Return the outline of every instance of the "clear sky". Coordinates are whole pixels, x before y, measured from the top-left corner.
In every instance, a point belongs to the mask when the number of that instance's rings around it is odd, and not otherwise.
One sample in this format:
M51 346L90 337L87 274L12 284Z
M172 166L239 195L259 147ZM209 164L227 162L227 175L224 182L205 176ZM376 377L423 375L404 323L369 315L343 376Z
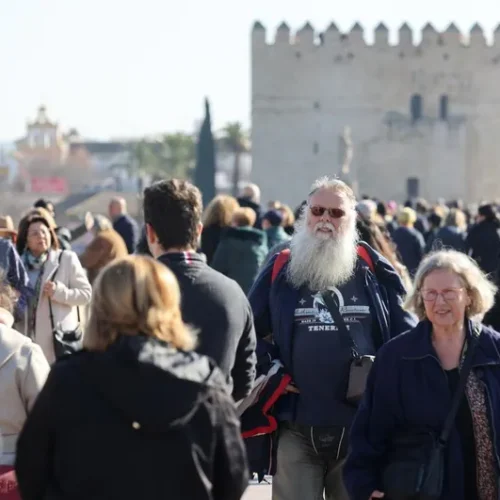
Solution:
M348 30L357 19L369 33L381 19L394 32L404 20L418 31L429 20L439 29L444 29L452 20L465 32L477 20L489 35L500 20L499 0L479 0L463 2L455 0L350 0L344 1L306 0L0 0L0 140L11 140L23 135L26 121L32 118L41 102L46 105L51 118L59 121L64 129L76 127L84 137L103 138L140 135L179 130L192 131L195 123L202 118L204 95L210 98L215 129L230 121L241 121L248 127L250 123L250 29L256 18L267 27L270 38L279 23L285 19L293 29L300 28L308 19L318 31L324 29L333 19L342 30Z

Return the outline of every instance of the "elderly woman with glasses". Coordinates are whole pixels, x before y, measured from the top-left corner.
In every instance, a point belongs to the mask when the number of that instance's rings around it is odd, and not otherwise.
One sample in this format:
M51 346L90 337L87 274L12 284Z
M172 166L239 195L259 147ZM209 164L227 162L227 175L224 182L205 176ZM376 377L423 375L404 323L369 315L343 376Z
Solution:
M451 406L466 354L471 347L472 364L444 452L444 478L439 499L444 500L498 500L500 492L500 334L479 322L493 305L495 288L472 259L459 252L448 250L430 254L421 262L415 277L414 288L405 305L419 316L420 322L414 329L395 338L380 350L370 375L365 397L359 409L351 431L351 448L344 472L346 484L352 500L368 500L374 498L393 498L387 491L387 471L402 443L400 438L421 435L432 436L433 442L440 435ZM399 460L407 460L409 451L399 455Z

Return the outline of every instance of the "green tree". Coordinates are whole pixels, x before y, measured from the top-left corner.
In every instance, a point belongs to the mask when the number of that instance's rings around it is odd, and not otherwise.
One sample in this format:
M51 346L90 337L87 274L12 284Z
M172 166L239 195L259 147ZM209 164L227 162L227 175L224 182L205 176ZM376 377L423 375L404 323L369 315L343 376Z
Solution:
M163 140L170 153L168 163L168 176L171 177L186 179L190 179L192 176L196 161L196 144L193 136L182 132L177 132L177 133L165 135Z
M165 134L160 140L154 141L144 139L135 144L133 149L131 171L137 175L149 174L154 180L176 178L190 178L195 162L196 155L195 153L196 147L193 137L186 133L178 132L173 134Z
M249 151L248 138L247 133L245 132L241 123L239 122L231 122L225 126L222 132L222 141L225 146L233 155L234 161L232 181L232 190L233 196L237 197L239 194L239 185L241 178L241 154Z
M216 193L215 178L216 171L215 156L215 142L212 133L210 107L208 99L205 99L205 117L199 133L196 152L196 160L195 183L201 191L203 196L203 203L205 207L214 198Z

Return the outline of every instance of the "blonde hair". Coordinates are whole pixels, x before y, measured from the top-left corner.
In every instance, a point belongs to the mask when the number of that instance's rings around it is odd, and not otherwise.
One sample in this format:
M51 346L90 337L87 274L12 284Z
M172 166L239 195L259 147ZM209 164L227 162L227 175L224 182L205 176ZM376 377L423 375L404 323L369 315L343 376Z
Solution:
M453 250L442 250L430 254L424 258L419 267L415 276L413 289L406 298L405 305L406 309L415 313L421 320L426 318L424 304L420 294L424 281L429 274L437 270L447 270L456 274L462 281L466 289L471 302L466 313L468 318L481 319L491 309L494 303L495 295L497 288L480 269L473 259L461 252Z
M253 209L246 207L248 208L239 208L234 212L233 217L233 222L237 227L254 226L256 219L256 214Z
M411 208L409 207L405 207L399 213L397 218L398 222L402 225L412 225L416 222L417 218L416 212Z
M90 315L84 338L84 347L93 351L105 351L121 335L135 336L141 334L164 341L181 350L191 350L194 346L194 337L182 320L180 308L180 291L176 278L168 268L149 257L133 255L115 261L104 268L94 283Z
M94 216L94 227L97 233L104 232L102 231L107 231L113 228L113 225L110 220L106 217L102 215L98 214L99 215Z
M285 227L292 227L295 223L295 217L294 213L290 207L288 205L282 204L280 208L278 209L283 215L283 221L282 226Z
M236 209L239 208L239 203L234 197L226 195L218 195L208 204L203 217L203 223L206 227L208 226L217 225L225 228L231 224L233 215Z
M464 213L461 210L453 208L451 209L446 218L445 225L458 228L462 230L465 230L467 226L466 217Z

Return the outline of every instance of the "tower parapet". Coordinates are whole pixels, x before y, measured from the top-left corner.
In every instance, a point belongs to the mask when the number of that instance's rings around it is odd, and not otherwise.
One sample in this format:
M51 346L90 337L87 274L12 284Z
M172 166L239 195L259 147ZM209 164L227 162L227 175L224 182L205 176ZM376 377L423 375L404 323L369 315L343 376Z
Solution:
M296 35L295 42L297 44L305 47L314 45L314 41L315 35L314 29L310 23L306 22L304 26L298 31Z
M286 22L282 22L278 28L276 32L275 40L275 44L283 44L281 45L289 44L291 43L290 34L290 29L287 23Z
M313 47L316 43L316 37L319 36L320 44L326 49L340 46L357 48L364 47L386 48L391 47L406 49L416 46L414 39L414 33L411 27L405 22L398 30L398 42L394 45L389 44L389 28L383 23L378 24L374 31L373 44L366 44L364 28L357 21L348 32L341 32L333 21L322 33L315 31L314 27L308 22L291 36L291 30L287 22L282 22L275 31L275 35L271 45L299 45L303 47ZM477 23L473 25L467 35L463 34L453 21L444 31L438 31L431 23L427 23L421 30L421 40L418 45L423 51L432 50L436 47L443 46L454 48L465 46L477 48L488 47L485 34L481 26ZM266 45L266 28L257 20L252 27L252 40L254 45ZM493 43L494 47L500 47L500 23L493 33Z
M384 23L381 22L375 29L375 32L374 45L381 48L388 47L389 43L389 31L387 27Z

